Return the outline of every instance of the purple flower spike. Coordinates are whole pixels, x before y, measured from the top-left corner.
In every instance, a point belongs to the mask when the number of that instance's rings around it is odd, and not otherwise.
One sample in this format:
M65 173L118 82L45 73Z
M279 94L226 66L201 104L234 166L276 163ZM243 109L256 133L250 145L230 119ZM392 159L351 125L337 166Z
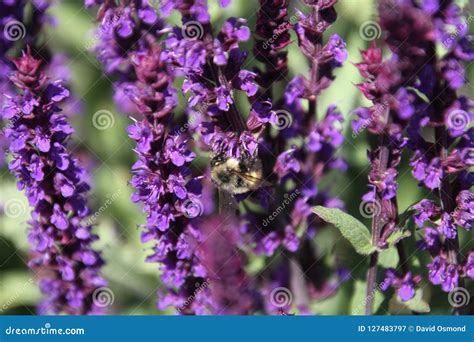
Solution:
M380 288L385 292L389 287L393 287L396 290L397 294L401 301L407 301L413 298L415 294L415 285L421 281L421 277L417 276L413 277L410 271L403 276L398 275L394 269L391 268L386 270L385 278L380 285Z
M95 290L106 285L105 280L99 276L99 270L103 263L100 254L91 249L91 243L98 238L91 233L91 226L85 222L89 213L86 203L86 193L89 188L84 180L85 172L78 163L66 150L66 142L73 130L66 121L57 104L70 94L58 81L50 83L41 68L41 61L33 58L29 50L21 57L13 60L16 70L10 78L21 93L10 98L2 112L3 119L10 120L10 126L5 131L6 136L11 142L10 149L14 157L9 166L10 171L16 175L19 189L24 190L33 209L28 238L33 247L34 254L28 265L39 275L39 287L46 296L39 309L41 314L95 314L103 312L103 305L96 303Z
M469 230L472 223L472 178L468 175L472 162L468 151L472 151L472 135L468 126L472 120L472 100L455 92L464 84L464 62L472 60L471 49L465 43L473 38L468 35L467 25L461 10L454 1L425 1L420 8L412 2L400 0L394 1L381 1L379 8L381 26L386 32L385 40L400 67L402 81L404 87L412 87L425 96L425 100L413 93L407 98L406 94L398 99L410 120L407 130L409 138L408 147L414 151L411 158L412 173L422 186L437 196L435 200L424 199L414 206L416 212L414 219L417 226L423 229L423 240L418 242L418 246L432 255L433 259L429 266L429 280L436 285L441 285L442 291L449 292L455 287L463 286L465 274L461 272L463 262L458 239L458 228ZM448 52L438 59L436 52L437 44L442 44ZM431 130L434 143L424 135L424 130ZM455 311L463 312L464 307L455 307ZM452 34L454 27L457 34ZM408 89L404 92L412 92Z
M201 230L203 235L203 241L198 248L198 254L208 276L206 280L209 284L208 293L209 291L208 314L223 315L244 315L250 313L259 308L256 306L258 302L255 297L256 292L252 288L249 279L245 272L242 253L237 247L237 243L239 238L235 222L228 222L229 218L223 217L212 217L200 223Z
M95 50L107 72L120 77L115 85L125 98L116 98L121 103L133 104L142 118L128 128L129 137L136 142L135 152L139 158L132 167L133 174L131 184L135 190L131 200L141 203L148 220L142 227L142 241L155 241L152 253L146 260L160 265L164 290L159 293L158 308L163 309L174 305L180 314L195 314L201 312L204 306L197 300L189 302L196 290L195 284L205 284L206 271L195 255L197 243L202 237L194 222L203 212L201 176L192 174L189 167L196 155L188 148L189 131L173 119L173 111L177 104L176 90L171 86L175 76L166 61L172 56L163 50L163 44L157 41L165 31L161 19L147 1L123 2L119 5L107 2L101 10L99 31L100 41ZM165 15L174 9L185 11L187 15L196 14L203 23L208 21L207 10L203 1L190 4L186 1L164 1L160 4ZM202 66L200 50L189 50L181 62L192 68ZM224 87L221 93L220 107L227 108L232 104ZM244 82L249 90L249 76ZM172 133L178 125L179 130L176 134ZM169 44L177 43L170 38ZM127 54L122 53L125 47Z

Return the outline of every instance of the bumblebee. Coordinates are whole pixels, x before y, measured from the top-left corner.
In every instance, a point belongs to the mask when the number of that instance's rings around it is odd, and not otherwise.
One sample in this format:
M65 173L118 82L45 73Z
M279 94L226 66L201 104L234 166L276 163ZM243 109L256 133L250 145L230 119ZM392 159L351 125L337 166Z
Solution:
M243 194L257 189L264 185L262 166L260 159L244 155L240 158L228 157L222 154L212 156L210 163L211 167L211 179L218 189L231 194L236 195Z

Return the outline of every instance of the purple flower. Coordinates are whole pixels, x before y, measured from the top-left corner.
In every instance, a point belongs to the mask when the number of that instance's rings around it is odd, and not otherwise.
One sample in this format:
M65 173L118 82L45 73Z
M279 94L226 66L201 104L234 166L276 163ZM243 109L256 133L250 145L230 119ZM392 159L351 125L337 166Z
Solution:
M43 314L95 314L104 311L93 299L94 290L107 284L100 276L99 270L103 263L99 253L92 250L91 243L98 238L91 234L91 226L85 222L90 212L86 206L85 193L89 188L84 180L85 172L78 163L66 150L66 142L73 130L59 111L58 103L68 96L69 92L58 82L49 83L44 73L40 68L40 61L33 58L29 50L19 58L13 60L16 70L11 78L14 83L21 91L17 96L10 97L2 113L3 119L10 119L10 126L5 133L11 144L13 159L9 165L10 171L16 175L19 189L24 190L33 209L28 238L36 254L28 265L41 274L39 285L46 297L38 310Z
M278 176L279 178L283 178L291 172L300 172L301 168L299 161L295 157L295 150L289 150L279 155L274 167L274 171Z
M464 271L467 277L471 278L469 279L474 279L474 251L470 251L465 263L464 267Z
M438 252L441 245L440 235L438 231L435 229L429 227L425 227L424 230L423 240L417 242L418 247L422 250L427 250L436 253Z
M436 202L429 200L422 201L416 207L415 223L421 228L427 220L436 225L437 234L432 228L425 228L424 240L417 244L432 254L434 260L428 265L430 281L448 292L458 284L459 278L463 276L461 271L457 226L470 227L468 210L466 206L473 180L465 176L470 164L469 150L472 146L471 138L464 138L468 131L468 124L472 119L472 101L463 96L459 96L456 92L464 83L463 63L472 59L472 50L466 42L470 40L466 23L461 10L455 2L424 1L421 8L408 1L399 0L395 1L382 1L379 8L381 25L387 34L385 40L398 60L402 73L411 77L404 85L413 87L425 96L427 100L417 99L415 95L403 101L411 104L416 112L411 114L407 130L410 138L408 146L414 152L411 158L412 173L421 186L440 194ZM436 50L436 43L441 43L448 52L440 59L432 58ZM422 131L429 127L433 127L433 140L427 139ZM446 100L436 102L441 89L446 89Z
M197 0L193 1L179 0L165 0L161 2L160 7L162 14L166 17L170 15L173 10L177 10L186 18L194 18L203 24L208 23L210 18L208 13L207 6L207 0ZM227 0L223 0L225 5L226 1Z
M260 7L257 14L256 35L253 51L256 59L265 64L264 69L260 70L260 84L262 93L260 98L264 100L272 97L272 87L274 82L282 79L287 73L287 52L284 50L291 42L289 31L292 25L288 18L288 0L260 0Z
M431 282L436 285L441 285L441 289L445 292L449 292L458 285L459 273L456 265L451 264L446 261L443 257L437 255L433 260L428 266L428 275Z
M422 279L418 276L413 277L410 271L403 276L399 276L393 268L391 268L386 270L385 278L380 285L380 288L385 292L390 286L395 288L399 298L403 301L407 301L413 298L415 294L415 285L419 283Z
M206 279L208 286L207 290L209 294L208 314L221 315L243 315L248 314L256 309L256 301L254 297L254 292L249 278L246 274L244 268L243 258L237 247L238 237L235 222L229 222L229 217L213 217L208 219L200 224L203 237L203 243L198 246L198 255L205 268L208 275Z
M180 129L173 133L176 124L173 120L173 111L177 104L176 92L172 85L174 75L166 61L173 56L163 52L163 46L156 42L163 33L161 21L154 10L144 1L137 1L133 6L124 2L117 6L113 4L102 10L102 20L99 30L100 42L95 49L107 72L120 76L115 86L123 90L123 95L127 97L127 103L133 103L142 117L128 128L129 137L135 141L138 159L132 167L133 176L131 182L135 190L132 200L143 204L143 209L147 216L147 221L142 227L142 241L154 241L155 245L147 261L159 263L162 274L162 280L167 292L167 296L159 294L158 308L163 309L170 305L177 307L182 314L199 313L202 309L202 304L196 300L181 307L194 292L196 283L203 283L206 275L205 269L196 256L197 243L201 238L200 233L193 224L193 220L202 214L204 209L201 199L201 190L200 177L194 177L188 167L196 155L188 149L189 129ZM174 8L200 14L200 19L205 20L202 7L197 3L189 8L186 2L172 1L162 2L162 7L166 12ZM194 54L205 50L191 49L182 45L181 50L175 52L186 51L187 57L179 61L192 66L201 65L198 58L194 58ZM223 93L224 101L221 106L229 105ZM123 55L123 49L129 50L127 54ZM168 44L176 43L170 38ZM190 88L194 87L195 83L190 83Z
M457 237L457 232L456 227L451 216L448 213L444 212L441 217L441 222L438 227L439 232L447 239L453 239Z
M472 223L474 219L474 200L472 192L468 190L460 191L456 198L456 202L457 206L455 210L452 214L452 216L456 224L464 228L465 230L470 231L472 226Z
M416 212L413 217L414 217L415 222L419 227L423 227L424 223L429 220L438 215L440 210L436 205L436 203L431 200L425 199L424 199L420 201L420 202L413 206L413 209L417 210L416 211Z

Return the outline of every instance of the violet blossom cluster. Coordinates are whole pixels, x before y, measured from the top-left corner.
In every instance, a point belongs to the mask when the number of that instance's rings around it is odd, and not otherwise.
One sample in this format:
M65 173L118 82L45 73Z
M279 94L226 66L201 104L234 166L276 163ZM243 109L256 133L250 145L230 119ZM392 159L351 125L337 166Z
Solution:
M253 54L260 64L252 70L247 69L247 53L240 46L252 38L245 18L229 18L218 28L212 26L206 0L168 0L160 2L160 14L145 0L107 1L86 1L87 6L99 5L99 43L94 49L106 72L116 77L114 84L117 104L128 112L131 103L140 117L127 131L135 142L138 161L133 165L131 185L136 189L132 201L142 203L148 220L143 226L142 241L154 241L153 253L147 260L159 263L164 287L159 293L159 309L174 306L180 314L230 313L245 314L262 309L270 313L281 312L260 296L276 286L296 286L301 312L309 312L300 299L332 294L348 276L342 269L337 272L338 284L322 280L322 269L311 267L316 263L313 240L322 221L310 210L315 205L342 209L344 203L319 184L334 170L346 171L346 162L336 154L344 141L342 115L335 105L320 109L319 98L336 77L336 71L347 59L346 43L338 34L326 32L336 20L335 0L304 0L305 9L297 14L296 24L289 17L288 0L260 0ZM352 126L355 136L366 129L377 141L368 153L370 190L362 199L372 206L372 243L380 250L392 247L388 240L401 231L397 201L399 169L403 150L412 149L411 164L415 178L435 195L416 204L414 220L423 233L419 248L430 252L433 258L428 267L428 278L447 292L462 284L461 278L472 277L474 256L472 250L464 260L457 238L459 227L470 231L473 211L472 175L468 170L472 165L472 129L467 129L472 117L473 100L456 94L465 81L463 62L473 60L472 43L457 5L449 1L439 5L432 1L422 1L418 6L409 0L380 1L380 25L384 30L384 44L392 53L383 59L383 49L374 44L361 52L363 61L355 65L365 80L356 86L373 105L357 109ZM204 212L208 194L207 172L193 165L197 151L238 160L244 157L261 159L264 179L259 189L234 197L243 204L229 217L196 218ZM400 267L386 270L383 291L393 286L402 302L414 298L421 276L411 272L402 241L396 241ZM255 286L246 274L239 248L277 259L278 251L289 252L293 260L279 260L280 269L261 281L259 296L249 289ZM296 75L287 85L283 95L279 97L275 84L288 76L286 47L291 43L289 29L295 30L300 51L309 63L308 76ZM188 98L184 113L177 112L177 95L172 83L183 78L182 93ZM371 255L367 284L376 285L378 251ZM183 24L169 28L164 21L174 10L179 12ZM295 274L311 269L303 286L294 285ZM447 51L439 58L436 53L436 44L442 44ZM224 259L230 260L233 269L220 269ZM249 105L237 103L238 94L247 98ZM433 130L435 139L425 138L428 129ZM238 232L220 231L224 224ZM266 220L278 208L278 215ZM230 1L220 1L222 7Z
M142 117L128 128L128 135L137 142L134 150L138 156L138 161L132 166L133 176L130 184L136 189L132 200L143 204L148 221L143 225L142 242L154 241L153 254L146 259L150 262L159 262L162 273L162 279L166 289L160 290L158 307L162 309L172 306L179 308L179 313L190 314L202 311L203 302L189 301L197 287L205 282L206 270L195 256L195 245L202 237L192 220L202 214L203 208L200 200L202 187L198 175L193 175L190 164L196 156L188 148L188 133L173 135L172 132L177 122L173 112L177 103L176 92L172 84L174 76L168 65L163 62L166 58L160 40L163 27L160 19L153 8L145 1L128 1L116 6L109 2L99 10L102 19L99 30L100 43L94 48L108 73L119 75L119 81L115 84L134 105Z
M258 154L258 139L246 125L236 106L234 92L238 90L244 92L250 97L256 95L258 87L255 81L256 74L248 70L241 68L248 54L239 49L239 42L247 41L250 37L250 30L245 24L245 19L232 18L225 21L219 33L214 37L209 21L209 17L203 14L198 15L186 10L183 14L183 28L175 28L167 38L164 59L185 75L185 79L182 87L184 94L191 93L188 104L191 108L198 106L203 109L205 116L199 131L205 145L216 155L223 154L229 157L234 157L238 158L242 155L254 156ZM257 122L252 128L266 124L272 119L270 111L271 103L258 101L252 104L249 115L255 118ZM196 17L187 17L187 12Z
M207 309L200 314L235 315L246 315L254 313L259 308L258 304L260 296L254 288L252 281L245 271L245 257L242 251L238 247L239 241L238 222L233 218L220 215L211 217L198 224L203 237L202 242L198 247L197 252L202 263L206 269L207 275L206 283L208 281L210 291L206 295L204 308Z
M188 106L206 108L199 131L205 145L212 153L237 158L244 155L261 157L265 179L278 181L284 186L293 182L296 186L288 188L287 193L302 191L303 197L292 203L289 217L280 216L274 224L262 227L264 216L251 210L245 212L242 230L246 243L250 243L258 254L273 255L280 245L293 253L300 247L297 233L302 233L304 241L314 237L314 217L310 209L311 205L320 204L331 206L343 206L339 200L331 198L326 192L315 190L314 184L318 182L329 169L345 169L345 162L333 155L343 141L341 130L342 116L334 106L329 107L322 121L317 122L315 107L310 105L310 112L304 112L301 100L315 101L320 92L328 87L334 78L333 70L341 65L347 57L344 41L334 33L326 44L322 44L322 34L335 19L334 2L327 6L319 6L319 12L308 18L301 14L299 23L295 28L299 36L301 49L311 62L313 75L310 81L299 75L290 83L284 99L278 103L272 99L271 86L286 74L286 54L282 49L290 43L286 25L287 3L274 1L269 4L262 0L259 16L274 15L273 31L278 30L276 41L265 50L263 46L264 38L273 37L273 32L264 32L262 26L258 31L260 48L253 51L264 64L264 71L251 72L242 68L247 53L240 50L238 43L249 40L250 32L242 19L232 18L224 22L222 29L214 36L207 14L193 12L184 6L177 6L183 17L183 26L174 30L167 40L167 60L186 76L183 85L183 93L191 92ZM284 200L286 194L278 193L275 197L265 189L253 193L260 198L261 204L272 212L272 206L276 206ZM234 101L236 91L244 91L250 100L251 105L246 124ZM315 33L313 26L319 15L329 21ZM286 144L289 138L301 139L301 146L297 148ZM292 116L283 118L278 109L272 110L273 102ZM271 125L280 130L277 138L271 138ZM286 119L294 121L287 127L283 127ZM272 12L263 12L273 5Z
M57 105L69 95L69 91L58 81L51 81L42 70L42 61L33 57L29 49L21 57L13 60L15 70L10 79L20 93L8 97L2 112L2 118L9 121L9 125L5 130L5 135L10 142L9 149L14 158L9 164L10 171L16 175L18 188L24 191L33 210L28 239L33 248L34 254L28 265L38 274L40 290L47 296L38 308L41 314L94 314L102 312L103 308L94 301L94 292L107 284L99 274L99 270L103 263L100 253L92 249L91 244L97 238L91 231L91 227L83 222L90 215L85 198L89 187L85 181L85 170L78 165L78 161L67 151L66 142L74 131Z
M1 38L0 61L0 74L5 76L0 79L0 93L7 95L11 95L15 93L14 88L8 78L8 75L13 71L13 66L8 56L14 53L14 49L23 48L28 45L32 50L34 55L38 54L45 62L45 72L50 78L61 80L66 86L70 81L70 71L67 65L67 60L64 54L51 54L49 50L42 41L41 34L44 28L49 25L55 26L55 19L46 12L50 6L49 2L41 0L31 0L27 1L19 0L8 0L0 3L0 32L2 32ZM78 113L81 109L80 103L73 94L63 100L65 101L60 105L68 115L73 115ZM3 133L0 137L0 167L4 161L4 152L9 143ZM0 96L0 109L3 105L7 96ZM25 11L29 11L29 15L25 18Z
M337 1L305 1L309 14L298 13L298 20L292 27L297 34L300 50L310 63L309 78L297 74L288 84L281 100L275 102L275 110L278 120L276 138L269 132L261 144L267 147L267 156L262 159L271 161L270 169L273 179L279 186L273 202L276 206L294 193L299 193L298 197L291 205L286 215L279 215L278 220L272 224L258 229L259 234L263 235L257 243L257 250L271 256L280 247L292 252L297 252L299 256L299 266L305 273L309 265L314 264L314 247L311 242L320 222L312 212L310 207L317 205L342 208L343 204L340 200L331 196L325 189L319 188L318 184L330 170L346 170L346 162L335 154L344 142L342 130L343 116L334 104L326 108L323 115L318 115L317 101L320 94L330 86L335 76L334 71L348 59L344 41L335 33L330 35L325 42L324 33L337 18L334 6ZM321 270L313 269L307 276L310 280L307 285L311 293L327 296L334 292L336 287L321 278ZM285 46L289 42L283 41L279 46ZM308 104L306 110L304 103Z
M292 123L278 132L278 137L281 142L273 169L279 183L284 186L289 184L288 193L299 189L302 195L296 202L290 215L291 220L287 229L291 229L296 236L298 227L303 227L303 239L310 238L315 234L315 216L311 214L310 207L317 204L333 207L342 207L342 201L332 197L323 189L318 189L317 185L330 170L345 170L346 166L345 162L334 154L343 142L342 126L343 118L336 106L332 105L324 110L324 115L318 115L317 101L320 94L329 87L334 78L334 71L344 63L347 58L347 54L344 41L335 33L330 35L325 43L323 34L336 19L336 14L334 8L336 1L316 3L308 1L307 5L310 12L307 16L299 12L299 18L294 28L297 34L299 47L304 56L308 59L310 65L309 78L300 75L295 76L289 83L285 91L282 103L282 108L291 114ZM300 145L288 144L289 139L299 139ZM305 100L308 104L307 111L303 106Z
M13 46L16 40L21 39L21 36L25 34L25 29L22 23L23 19L24 1L20 0L13 0L9 1L4 1L0 2L0 75L0 93L6 95L11 95L13 91L11 84L7 76L11 71L11 65L7 58L7 53ZM5 159L5 151L9 143L3 133L0 136L0 166L3 166ZM2 95L0 98L0 108L3 107L6 97ZM0 119L0 128L5 127L5 122Z
M7 0L0 3L1 54L0 61L1 78L0 82L2 114L0 118L4 126L0 135L0 167L4 162L6 149L13 154L13 159L8 168L19 177L18 187L27 191L31 205L35 207L32 217L29 239L33 246L35 258L29 264L38 274L40 288L46 297L39 308L40 313L93 314L103 312L102 308L94 303L94 291L107 283L97 273L103 262L98 253L91 249L90 245L96 238L81 220L88 215L84 194L88 188L83 180L85 171L78 167L75 159L67 154L65 143L72 130L59 113L61 105L69 116L77 112L76 100L63 85L70 77L65 57L60 54L51 55L40 39L44 26L54 24L54 18L47 14L50 3L39 0L24 1L16 0ZM83 189L56 201L56 197L60 196L60 178L71 186L80 181ZM28 45L28 54L13 61L10 56L15 55L18 49ZM52 216L62 218L61 228L49 221ZM63 174L53 175L56 162L63 165L60 169ZM36 152L34 146L41 143L45 144ZM41 50L41 62L31 56L38 55ZM17 95L17 89L22 89L23 95ZM31 166L24 165L31 160ZM52 127L48 129L48 120ZM71 213L70 222L67 216Z
M272 98L272 90L274 83L285 78L288 72L288 67L287 52L285 49L291 42L289 31L293 23L289 18L288 5L289 0L260 0L260 7L257 15L256 30L256 38L253 48L253 52L256 59L263 63L264 67L258 70L257 75L257 79L262 93L259 98L263 99Z
M399 229L398 224L398 208L396 198L398 188L397 179L402 150L406 147L407 141L403 131L413 113L407 106L407 97L410 96L402 86L406 83L410 74L405 65L400 63L396 55L383 61L381 49L372 44L367 50L361 52L363 61L355 65L365 80L357 86L368 100L372 101L372 107L360 107L355 111L356 117L352 122L353 134L359 134L364 128L378 138L377 144L368 152L371 169L369 173L369 185L372 189L363 196L364 210L372 212L372 242L380 248L386 248L388 238ZM411 299L415 294L415 282L403 259L403 246L399 244L398 249L403 274L396 274L394 269L387 270L387 277L384 282L384 291L391 285L395 287L400 298L404 301ZM424 34L424 32L415 32L415 34ZM418 283L420 278L416 277Z
M373 45L362 53L363 62L356 65L366 81L358 86L365 96L375 104L371 108L359 108L356 113L358 117L352 124L355 134L366 128L369 132L380 136L379 147L369 154L372 166L369 180L374 190L364 197L364 201L375 201L377 214L374 219L380 230L376 241L381 245L397 227L398 215L396 201L398 167L402 148L409 147L413 152L410 163L414 177L433 194L432 198L424 199L412 207L416 211L414 222L421 230L423 237L418 244L419 248L429 251L433 258L428 267L428 279L448 293L461 284L461 277L472 277L472 251L468 252L469 256L463 261L458 239L458 227L470 231L473 214L472 187L472 173L468 170L472 165L472 128L468 127L473 117L473 101L465 96L459 96L456 92L465 82L463 62L473 61L474 56L471 44L473 37L468 35L468 26L458 5L451 1L442 2L424 1L418 6L409 1L400 0L395 1L382 1L379 6L380 23L385 32L384 40L393 55L382 61L382 50ZM419 276L413 277L408 269L407 262L400 253L401 275L392 269L388 269L385 284L394 286L402 300L411 299L415 294L414 285L421 280ZM441 45L447 50L440 58L437 53L436 45ZM456 27L456 35L451 34Z
M434 285L441 285L442 290L448 292L463 284L462 278L472 278L472 251L463 251L459 245L458 233L460 229L469 231L472 225L474 205L471 189L473 182L473 175L469 168L473 166L472 156L473 148L472 142L473 128L468 128L474 117L474 103L472 99L457 94L457 90L465 83L463 63L474 61L474 52L472 44L473 36L468 34L468 24L459 7L454 1L447 1L440 4L425 1L419 7L400 1L398 5L399 14L396 18L384 5L380 9L382 27L388 30L386 41L392 51L399 56L401 63L410 63L420 67L413 75L413 87L426 96L428 103L413 98L408 104L416 114L409 128L409 146L414 152L410 163L413 175L420 183L434 194L436 198L423 200L413 207L417 212L415 219L416 225L423 231L423 239L419 244L422 249L429 251L434 260L428 265L428 278ZM408 35L399 24L400 15L407 26L411 23L427 28L424 35ZM447 51L440 58L436 54L436 45L442 45ZM427 130L433 131L433 139L428 139L422 133ZM452 36L453 28L456 28L456 36ZM404 46L400 47L400 41L406 41ZM466 252L470 255L464 260L463 256Z

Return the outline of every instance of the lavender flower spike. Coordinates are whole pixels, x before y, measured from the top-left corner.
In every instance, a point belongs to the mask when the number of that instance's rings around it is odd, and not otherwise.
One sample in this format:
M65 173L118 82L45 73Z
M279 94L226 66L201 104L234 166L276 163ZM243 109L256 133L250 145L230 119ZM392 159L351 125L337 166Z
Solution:
M143 225L142 242L155 241L153 252L146 261L159 263L161 271L164 288L158 295L158 308L163 309L174 305L180 314L194 314L202 309L196 301L189 300L198 287L205 283L205 270L195 255L195 246L201 235L194 225L193 219L202 214L200 175L193 176L190 165L195 156L188 148L188 134L172 134L178 124L173 112L177 104L176 92L172 84L174 77L168 66L163 60L162 44L159 40L164 33L161 19L147 1L124 1L118 4L112 2L104 3L99 12L102 19L99 30L101 40L94 49L108 73L120 77L114 86L122 91L128 102L135 106L141 118L128 128L129 137L136 142L135 153L139 156L132 168L133 175L131 183L135 190L131 201L143 203L143 210L147 216L147 222ZM128 53L122 54L125 47Z
M412 93L401 107L412 107L409 111L415 114L408 130L410 141L409 146L414 152L411 159L412 173L421 185L438 197L428 201L424 200L414 207L417 211L417 223L424 232L424 240L419 242L420 247L429 251L434 258L428 266L429 280L435 285L441 285L442 291L449 292L458 287L464 287L465 278L471 277L463 271L464 258L458 235L461 230L470 230L472 219L472 170L473 162L471 157L473 148L472 138L474 131L470 126L474 116L474 101L466 96L459 95L457 91L464 83L463 64L474 60L472 41L474 37L468 34L461 9L454 1L432 2L424 2L423 6L418 6L411 2L397 0L394 8L394 1L382 1L379 8L381 27L387 31L386 42L399 61L400 65L412 66L410 70L403 70L409 77L412 86L429 100L424 102ZM441 43L448 52L442 56L438 56L436 44ZM467 306L453 307L453 311L461 314L466 312ZM455 36L451 35L453 28L463 28ZM434 139L428 139L425 132L430 132ZM429 226L425 226L424 222L430 222Z
M221 215L209 218L201 222L199 226L203 236L203 241L199 246L198 251L198 255L208 275L207 279L209 296L207 307L208 311L207 314L230 315L246 315L254 312L257 301L256 291L253 291L249 279L244 268L245 265L242 253L237 247L237 243L239 239L238 226L237 222Z
M90 187L84 182L85 170L78 166L78 162L66 149L67 140L73 132L73 128L68 124L57 103L69 96L69 91L62 86L60 82L50 82L41 68L41 61L33 57L29 51L13 61L16 70L10 78L19 91L18 95L9 97L7 103L1 112L3 119L9 120L9 126L5 132L13 158L9 165L9 169L17 178L18 189L24 190L33 209L28 238L34 250L34 255L28 265L38 274L40 290L47 296L38 309L41 314L97 314L102 312L102 308L96 304L93 298L95 290L107 284L99 274L99 270L103 263L100 254L91 248L91 243L98 238L91 233L91 227L83 222L89 213L86 203L86 193Z

